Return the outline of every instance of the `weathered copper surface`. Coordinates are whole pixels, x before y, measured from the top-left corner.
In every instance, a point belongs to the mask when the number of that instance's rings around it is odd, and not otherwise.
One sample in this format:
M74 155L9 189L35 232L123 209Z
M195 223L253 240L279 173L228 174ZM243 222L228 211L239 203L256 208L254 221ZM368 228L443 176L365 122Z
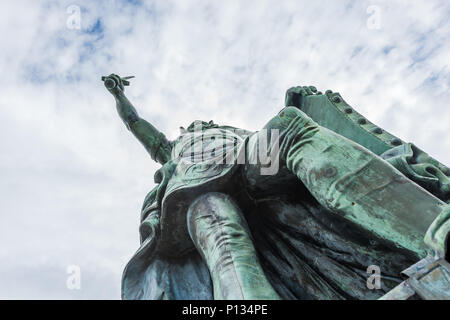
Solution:
M152 158L163 166L155 175L156 186L146 197L141 214L141 245L124 270L121 295L125 299L317 299L445 299L449 299L448 235L450 231L450 170L418 148L388 133L365 118L348 105L339 94L328 91L323 94L313 87L295 87L287 91L285 108L271 118L261 131L253 132L209 122L195 122L182 131L178 139L170 141L150 123L141 118L124 94L124 85L129 85L128 78L112 75L101 78L116 100L117 111L127 127L144 146ZM369 271L374 266L381 272L377 288L368 285ZM401 271L409 280L403 281Z

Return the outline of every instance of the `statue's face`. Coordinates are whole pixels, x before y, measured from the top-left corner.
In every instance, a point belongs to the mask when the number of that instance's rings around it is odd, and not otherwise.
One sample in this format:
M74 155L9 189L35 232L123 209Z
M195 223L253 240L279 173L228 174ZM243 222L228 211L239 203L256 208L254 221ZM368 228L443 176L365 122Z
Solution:
M191 123L187 129L188 132L201 131L203 131L212 128L217 128L220 126L214 123L212 120L208 122L197 120L192 123Z

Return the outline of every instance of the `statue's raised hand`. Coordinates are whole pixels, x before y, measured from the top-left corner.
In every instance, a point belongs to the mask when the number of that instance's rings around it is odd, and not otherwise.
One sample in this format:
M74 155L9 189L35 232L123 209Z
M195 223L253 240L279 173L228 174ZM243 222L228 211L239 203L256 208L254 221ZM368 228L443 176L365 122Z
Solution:
M115 74L110 74L112 75L102 77L102 81L103 81L106 88L114 95L124 91L124 87L129 85L130 84L129 79L134 78L134 76L131 76L122 78L119 76Z
M299 107L301 102L302 97L305 97L318 94L321 94L321 92L318 92L316 88L313 86L296 86L298 87L293 87L286 91L285 106L294 106Z

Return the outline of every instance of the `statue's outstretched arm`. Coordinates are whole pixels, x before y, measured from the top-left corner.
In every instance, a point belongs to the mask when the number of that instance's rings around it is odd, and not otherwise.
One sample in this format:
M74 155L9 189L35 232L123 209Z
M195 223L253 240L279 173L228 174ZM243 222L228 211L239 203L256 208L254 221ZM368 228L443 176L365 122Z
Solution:
M124 93L124 85L128 85L127 81L112 73L110 76L102 78L107 89L114 97L116 101L116 107L120 117L126 126L143 145L150 154L152 159L162 164L166 163L170 159L171 145L163 133L158 130L152 125L144 119L140 118L136 110Z

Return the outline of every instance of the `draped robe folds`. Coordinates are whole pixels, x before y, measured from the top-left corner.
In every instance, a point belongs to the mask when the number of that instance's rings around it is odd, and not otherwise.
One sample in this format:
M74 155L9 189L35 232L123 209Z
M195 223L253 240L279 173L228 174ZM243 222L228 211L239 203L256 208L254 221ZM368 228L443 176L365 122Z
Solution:
M202 193L214 191L225 192L232 195L244 212L262 268L273 287L282 299L377 299L401 282L400 272L424 257L426 250L407 250L377 236L363 223L357 224L321 205L307 189L303 182L281 165L276 176L267 177L266 182L253 185L242 177L246 166L232 161L227 163L206 162L194 163L183 160L183 150L191 145L181 136L175 143L172 158L155 175L155 180L158 184L146 197L142 208L140 229L141 245L124 270L122 281L122 299L213 299L213 290L208 268L196 250L187 234L186 212L190 202ZM437 191L434 182L421 171L421 167L411 163L413 146L406 144L386 153L381 156L406 176L431 192L435 191L442 197L442 188ZM220 127L212 135L220 137L227 132L231 140L214 140L234 150L235 160L249 149L252 133L230 127ZM369 266L377 266L381 271L381 288L376 290L369 289L366 282L371 275L368 271ZM194 150L194 154L204 157L219 156L211 151L211 145L206 144L201 150ZM197 138L209 141L211 137L203 136L201 132Z

